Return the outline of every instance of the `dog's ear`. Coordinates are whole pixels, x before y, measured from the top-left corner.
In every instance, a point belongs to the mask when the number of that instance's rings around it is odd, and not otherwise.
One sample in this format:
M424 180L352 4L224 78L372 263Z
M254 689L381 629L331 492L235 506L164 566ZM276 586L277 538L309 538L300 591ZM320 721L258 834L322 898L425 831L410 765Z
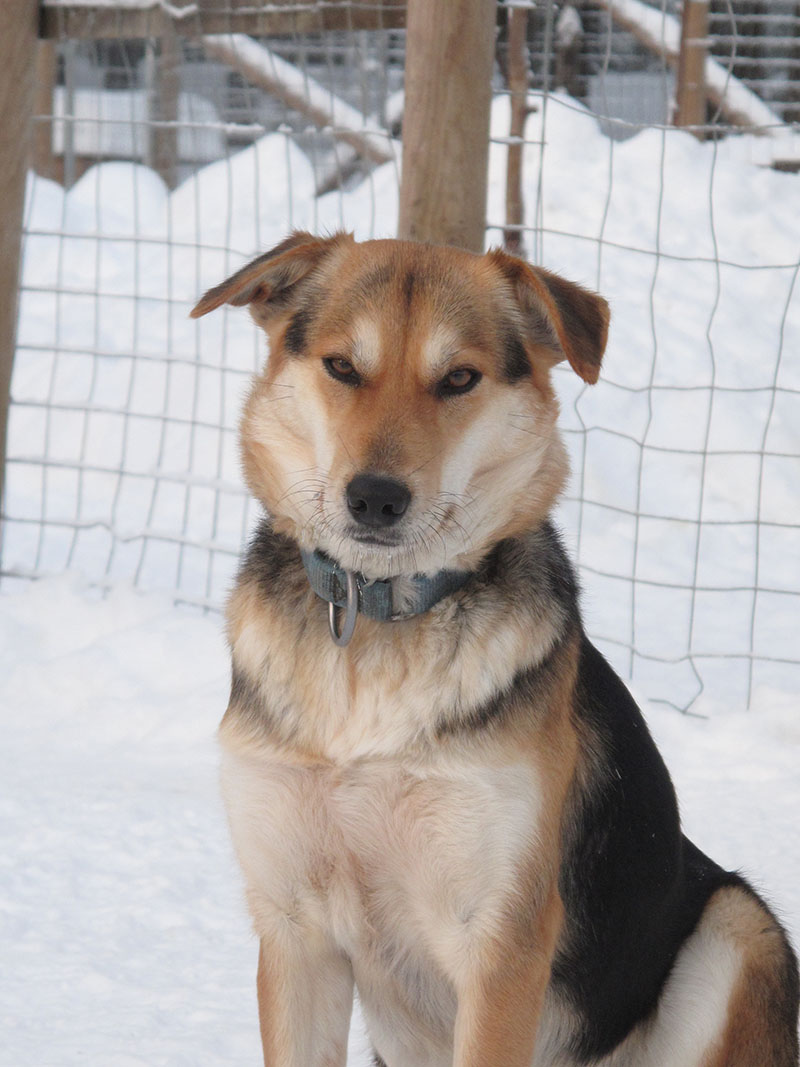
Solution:
M285 309L295 285L312 273L335 248L354 241L352 234L339 233L327 238L320 238L305 232L296 231L270 251L258 257L222 283L207 291L190 313L192 318L198 318L226 303L236 306L251 305L251 314L261 326L274 314Z
M535 267L496 248L488 254L509 283L522 313L527 342L554 364L566 358L575 372L586 382L593 384L598 380L600 367L607 340L610 312L607 302L597 294L540 268Z

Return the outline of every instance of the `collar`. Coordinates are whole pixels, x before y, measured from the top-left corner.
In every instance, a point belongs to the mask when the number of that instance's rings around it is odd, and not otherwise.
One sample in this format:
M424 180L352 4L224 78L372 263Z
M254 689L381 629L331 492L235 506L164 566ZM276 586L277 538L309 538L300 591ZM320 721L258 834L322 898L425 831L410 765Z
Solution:
M346 645L352 636L358 613L379 621L399 621L424 613L445 597L461 588L471 576L470 571L441 570L431 576L419 575L408 577L368 580L360 573L346 570L321 551L300 551L311 589L322 599L329 603L329 619L332 638L336 644ZM347 608L341 632L336 628L335 607ZM402 582L402 596L398 595ZM402 603L395 604L395 596Z

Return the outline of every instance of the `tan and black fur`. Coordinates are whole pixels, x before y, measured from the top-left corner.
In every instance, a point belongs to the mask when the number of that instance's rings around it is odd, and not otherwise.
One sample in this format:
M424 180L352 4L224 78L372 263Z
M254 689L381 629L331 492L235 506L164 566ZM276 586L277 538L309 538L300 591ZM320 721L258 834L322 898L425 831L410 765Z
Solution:
M343 1067L354 988L358 993L378 1062L393 1067L787 1067L797 1064L798 967L779 923L743 879L718 867L682 836L672 784L635 703L582 631L573 572L548 517L567 475L549 370L563 359L587 382L596 382L606 341L609 308L599 296L497 251L484 256L408 243L296 234L204 296L195 317L226 303L246 306L269 337L270 359L250 392L241 426L245 479L267 512L243 562L227 615L233 666L231 699L221 727L224 796L260 948L257 984L264 1059L268 1067ZM422 614L389 623L361 617L346 649L331 643L326 604L310 590L299 549L319 551L366 579L391 579L399 603L410 578L446 569L465 572L465 583Z

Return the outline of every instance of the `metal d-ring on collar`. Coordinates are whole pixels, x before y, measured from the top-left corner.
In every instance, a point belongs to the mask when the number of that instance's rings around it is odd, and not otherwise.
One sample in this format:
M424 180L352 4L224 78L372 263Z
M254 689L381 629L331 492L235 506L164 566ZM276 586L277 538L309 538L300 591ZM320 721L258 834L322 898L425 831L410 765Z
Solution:
M332 639L337 646L343 647L349 644L355 629L358 613L358 585L355 575L352 571L346 570L346 589L347 597L344 620L341 632L337 632L336 615L336 606L333 602L329 602L329 628Z

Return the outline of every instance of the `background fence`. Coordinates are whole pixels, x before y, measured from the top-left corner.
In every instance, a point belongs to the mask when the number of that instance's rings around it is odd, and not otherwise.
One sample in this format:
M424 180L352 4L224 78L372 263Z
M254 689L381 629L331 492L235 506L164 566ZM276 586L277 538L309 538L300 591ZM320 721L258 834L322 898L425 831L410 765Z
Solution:
M500 4L493 80L487 243L508 242L532 259L602 291L612 303L612 336L601 385L589 389L562 368L556 373L574 474L559 518L580 564L589 631L619 669L652 698L699 710L796 692L800 681L800 248L798 104L800 93L800 4L712 2L699 36L674 3ZM400 3L168 4L49 1L42 9L33 164L27 187L18 334L9 419L0 574L4 586L75 568L101 587L124 579L207 610L220 607L255 512L239 479L235 435L241 393L265 352L245 313L229 311L192 323L187 313L200 292L295 228L353 228L359 238L394 235L397 221L405 49L404 8ZM689 132L674 125L676 95L693 106Z

